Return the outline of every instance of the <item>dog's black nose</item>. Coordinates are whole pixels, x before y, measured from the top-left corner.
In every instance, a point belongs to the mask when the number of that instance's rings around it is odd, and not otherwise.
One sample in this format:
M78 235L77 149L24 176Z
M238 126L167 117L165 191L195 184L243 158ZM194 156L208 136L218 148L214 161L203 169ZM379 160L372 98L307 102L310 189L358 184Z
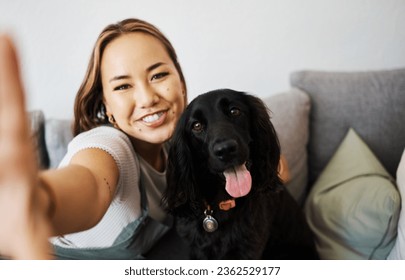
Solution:
M238 145L237 141L233 139L229 139L229 140L222 141L217 143L213 146L213 152L215 156L219 159L223 161L229 160L237 154L238 146Z

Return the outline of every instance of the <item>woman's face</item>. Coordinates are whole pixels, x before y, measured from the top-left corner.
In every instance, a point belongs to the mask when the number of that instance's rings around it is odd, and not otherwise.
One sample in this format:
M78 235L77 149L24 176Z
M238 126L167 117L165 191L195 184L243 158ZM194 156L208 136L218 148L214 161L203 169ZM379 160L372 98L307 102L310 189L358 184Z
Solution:
M186 105L185 89L175 65L167 53L162 43L153 36L138 32L120 36L108 44L104 51L101 63L101 72L104 102L108 116L113 115L117 126L132 138L135 143L139 142L157 144L161 144L171 137L178 120Z

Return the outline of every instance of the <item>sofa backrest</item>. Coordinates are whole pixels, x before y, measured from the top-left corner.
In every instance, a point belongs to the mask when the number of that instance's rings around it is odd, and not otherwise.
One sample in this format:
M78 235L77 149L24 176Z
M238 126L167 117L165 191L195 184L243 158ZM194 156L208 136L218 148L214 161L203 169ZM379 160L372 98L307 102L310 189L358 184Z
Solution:
M40 169L56 168L66 153L68 144L73 139L72 128L71 130L72 121L63 119L46 119L42 110L34 110L27 113L30 120L30 125L32 137L37 154L38 164Z
M43 111L39 110L35 110L28 112L28 117L30 121L30 126L32 138L37 155L38 163L38 167L41 169L45 169L49 167L49 158L46 146L45 135L45 117Z
M62 160L67 152L67 147L69 143L73 138L72 127L72 121L64 119L47 119L45 123L45 140L48 154L49 162L49 168L56 168Z
M368 145L390 174L394 177L403 151L405 147L405 69L396 69L394 70L387 70L363 72L332 72L310 71L298 71L291 74L290 79L291 86L302 90L309 94L311 101L310 124L310 134L308 146L309 185L313 184L328 162L350 127L354 128L361 137Z

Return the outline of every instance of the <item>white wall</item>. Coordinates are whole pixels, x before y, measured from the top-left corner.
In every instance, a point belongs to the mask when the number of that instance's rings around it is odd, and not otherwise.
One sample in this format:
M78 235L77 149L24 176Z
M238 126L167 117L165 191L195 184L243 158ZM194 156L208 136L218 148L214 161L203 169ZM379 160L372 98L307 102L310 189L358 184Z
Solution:
M405 67L405 0L207 0L203 1L181 0L82 0L0 0L0 31L12 32L18 44L28 99L28 109L43 109L47 118L69 118L73 116L74 97L83 77L93 44L100 31L108 24L129 17L137 17L151 22L157 26L169 37L176 49L188 83L190 100L198 94L216 88L228 87L253 93L263 97L289 89L289 74L293 71L302 69L355 71L387 69Z

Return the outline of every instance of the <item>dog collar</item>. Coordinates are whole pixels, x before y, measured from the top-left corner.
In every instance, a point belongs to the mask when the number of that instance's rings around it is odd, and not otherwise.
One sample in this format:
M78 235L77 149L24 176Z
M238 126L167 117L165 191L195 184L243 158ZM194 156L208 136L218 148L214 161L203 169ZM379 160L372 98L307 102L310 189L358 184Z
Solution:
M213 212L213 211L210 206L211 205L206 204L206 208L204 212L205 217L203 221L203 227L205 231L210 232L215 232L218 227L218 223L216 219L212 216ZM219 202L219 206L218 204L220 210L227 211L235 207L236 206L235 199L230 199L223 201Z
M216 231L218 227L218 223L216 219L212 216L213 210L212 211L209 205L207 205L207 209L205 209L204 213L205 217L203 221L203 227L206 232L212 232Z
M219 202L219 206L218 204L220 210L227 211L235 207L236 206L235 199L231 199L227 200Z

